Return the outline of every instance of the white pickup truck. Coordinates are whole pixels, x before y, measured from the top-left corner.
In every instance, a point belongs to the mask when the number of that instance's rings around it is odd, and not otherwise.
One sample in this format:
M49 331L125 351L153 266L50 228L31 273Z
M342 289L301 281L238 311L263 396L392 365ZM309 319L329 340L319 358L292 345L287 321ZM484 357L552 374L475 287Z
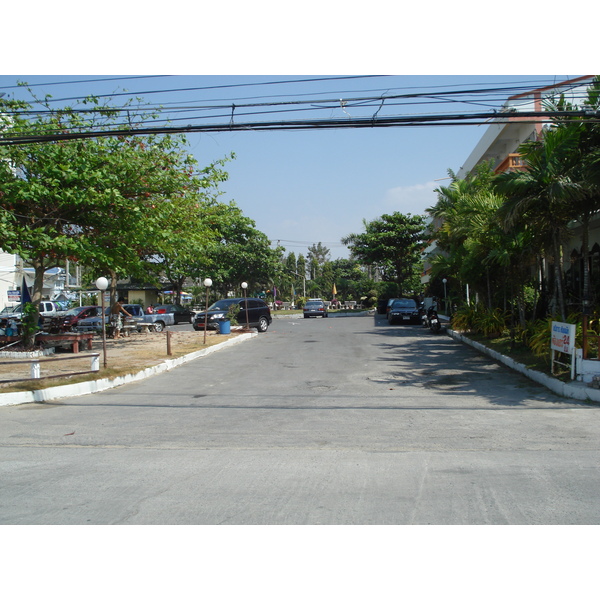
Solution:
M59 315L66 310L58 303L51 301L41 301L39 304L39 316L48 319ZM1 314L2 318L9 316L14 319L20 321L22 318L22 303L14 307L4 309Z
M175 324L175 320L173 314L145 314L141 305L137 304L126 304L122 306L133 318L125 318L125 325L139 323L150 323L154 325L153 330L157 332L163 331L166 326ZM74 330L80 332L101 332L101 327L102 317L98 316L80 320ZM105 324L108 322L108 314L111 308L107 308L104 320Z

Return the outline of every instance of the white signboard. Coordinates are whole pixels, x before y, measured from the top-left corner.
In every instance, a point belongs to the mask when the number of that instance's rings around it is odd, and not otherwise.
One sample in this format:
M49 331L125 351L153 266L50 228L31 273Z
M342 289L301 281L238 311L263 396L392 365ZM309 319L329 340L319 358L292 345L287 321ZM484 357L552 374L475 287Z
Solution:
M576 333L576 325L572 324L557 322L552 321L551 344L551 349L557 351L569 354L572 354L574 349Z
M8 290L7 293L8 302L20 302L21 297L20 296L20 291L18 290Z

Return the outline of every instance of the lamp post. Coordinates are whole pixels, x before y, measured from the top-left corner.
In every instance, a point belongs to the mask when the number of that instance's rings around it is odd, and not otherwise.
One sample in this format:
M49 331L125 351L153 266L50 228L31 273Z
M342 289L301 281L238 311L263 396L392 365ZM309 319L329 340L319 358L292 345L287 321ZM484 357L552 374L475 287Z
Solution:
M246 317L246 329L249 330L249 319L248 310L247 295L246 291L248 286L248 282L242 282L241 287L243 288L244 292L245 303Z
M206 288L206 304L205 309L204 338L204 342L202 343L206 344L207 329L208 311L208 301L209 289L212 285L212 281L210 278L206 278L203 282L203 284Z
M101 296L101 324L102 332L103 354L103 365L106 370L107 364L106 337L105 311L105 304L104 293L108 286L108 280L104 277L100 277L95 282L97 289L100 290Z
M447 280L445 277L442 281L444 286L444 309L446 316L448 312L447 309L447 299L446 288Z

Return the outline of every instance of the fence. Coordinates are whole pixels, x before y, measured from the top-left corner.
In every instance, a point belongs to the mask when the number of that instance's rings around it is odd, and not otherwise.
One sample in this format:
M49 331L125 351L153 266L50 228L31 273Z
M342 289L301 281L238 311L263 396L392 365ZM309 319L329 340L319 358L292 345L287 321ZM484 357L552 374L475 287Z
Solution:
M47 379L73 376L87 374L99 371L100 366L99 361L99 353L86 354L44 359L38 358L5 362L0 362L0 366L6 365L25 364L31 364L30 377L16 379L0 380L0 384L9 383L14 383L24 381L28 381L31 379ZM90 370L84 371L63 373L56 375L51 375L41 376L41 366L46 363L69 360L87 359L91 360Z

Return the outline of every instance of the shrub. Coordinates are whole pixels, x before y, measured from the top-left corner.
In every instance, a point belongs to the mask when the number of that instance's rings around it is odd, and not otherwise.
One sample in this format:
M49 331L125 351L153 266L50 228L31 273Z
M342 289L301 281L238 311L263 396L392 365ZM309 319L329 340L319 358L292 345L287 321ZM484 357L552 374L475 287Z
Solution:
M487 337L497 337L503 334L507 327L508 313L499 309L487 309L480 304L464 306L457 310L452 317L452 326L454 330L472 333L481 334Z

